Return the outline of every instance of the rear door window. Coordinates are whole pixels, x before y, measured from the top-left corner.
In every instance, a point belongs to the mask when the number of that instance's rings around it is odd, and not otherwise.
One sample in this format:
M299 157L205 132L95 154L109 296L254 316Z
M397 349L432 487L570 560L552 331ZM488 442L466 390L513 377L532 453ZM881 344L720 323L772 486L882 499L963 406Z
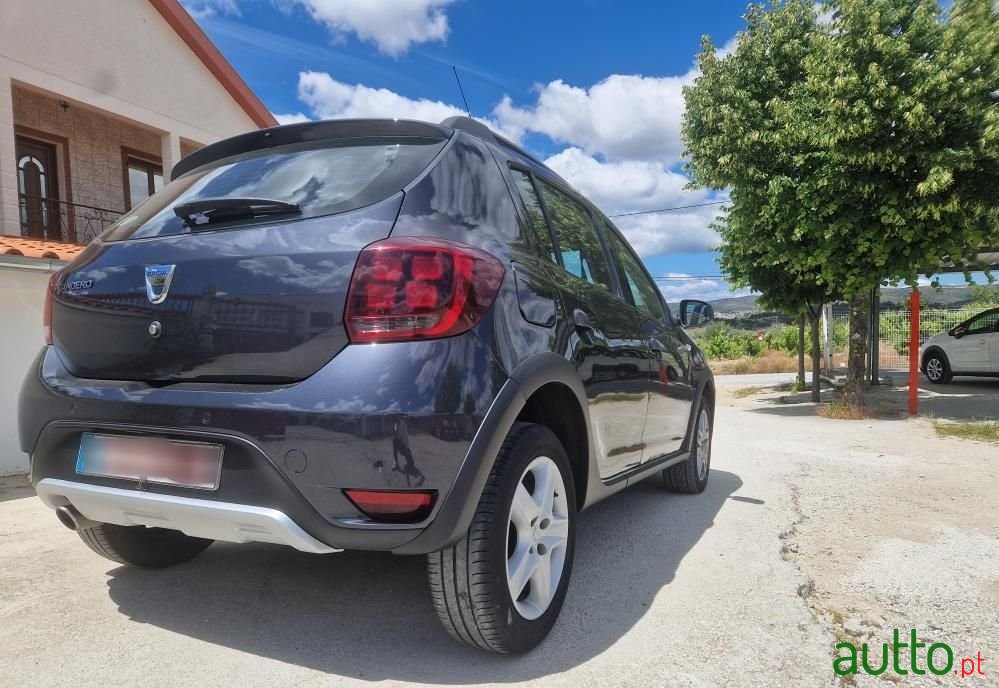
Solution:
M556 263L556 255L550 232L542 210L540 201L529 174L516 168L511 168L511 174L518 190L519 195L523 202L527 216L528 227L534 240L541 251L551 262Z
M600 239L587 211L584 206L553 186L538 179L546 209L558 242L558 247L564 269L571 274L592 284L598 285L609 291L613 291L608 262Z
M363 138L340 144L334 140L270 148L224 159L193 171L173 181L118 220L101 238L104 242L180 234L190 230L173 210L178 205L215 199L262 199L297 204L299 209L295 214L277 218L309 217L348 211L383 200L401 190L425 168L447 141L408 138L394 142L383 139L366 143ZM222 222L219 228L265 220L269 218L242 218L236 222Z

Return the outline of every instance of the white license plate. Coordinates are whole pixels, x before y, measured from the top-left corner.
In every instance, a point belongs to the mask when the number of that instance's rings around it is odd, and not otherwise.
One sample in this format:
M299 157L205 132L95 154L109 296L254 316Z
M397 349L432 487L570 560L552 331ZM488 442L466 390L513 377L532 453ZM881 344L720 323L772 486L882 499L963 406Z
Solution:
M106 435L83 433L75 471L82 475L116 478L210 490L216 490L219 485L223 447L217 444L169 440L160 438Z

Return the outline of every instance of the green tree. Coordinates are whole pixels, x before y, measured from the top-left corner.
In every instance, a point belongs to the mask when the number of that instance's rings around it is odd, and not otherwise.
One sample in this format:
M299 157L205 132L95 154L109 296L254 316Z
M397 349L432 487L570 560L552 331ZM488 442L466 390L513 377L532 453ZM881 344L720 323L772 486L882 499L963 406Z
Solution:
M818 398L819 370L818 323L819 307L825 300L839 296L810 264L799 257L809 252L809 240L797 231L800 219L793 190L803 171L803 160L813 147L800 136L788 136L788 102L806 84L804 65L817 24L813 3L797 0L789 0L768 10L762 6L749 6L746 30L740 35L735 53L720 59L709 39L705 37L699 63L702 74L685 92L687 106L682 130L690 160L687 168L695 185L729 190L731 201L717 227L723 239L719 262L735 287L750 287L761 293L763 304L794 316L807 315L812 326L813 398ZM804 350L803 337L799 339L800 357Z
M751 5L735 53L721 60L707 38L698 60L702 74L685 92L687 104L683 127L693 185L729 190L732 202L717 226L723 238L722 263L728 270L750 251L769 268L785 270L794 284L814 283L822 291L851 301L850 371L848 387L852 400L862 401L869 292L882 283L916 282L917 273L943 265L971 267L978 248L996 241L997 209L995 190L999 185L999 24L992 0L956 0L948 11L933 0L830 0L821 7L830 18L819 23L812 2L788 0L767 6Z

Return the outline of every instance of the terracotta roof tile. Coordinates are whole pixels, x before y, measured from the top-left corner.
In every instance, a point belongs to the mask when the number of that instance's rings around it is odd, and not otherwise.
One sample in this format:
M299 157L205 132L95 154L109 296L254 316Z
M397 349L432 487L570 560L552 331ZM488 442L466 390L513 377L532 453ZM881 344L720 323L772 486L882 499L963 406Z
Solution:
M7 255L22 256L32 258L66 261L72 260L86 247L82 245L9 235L0 235L0 255Z

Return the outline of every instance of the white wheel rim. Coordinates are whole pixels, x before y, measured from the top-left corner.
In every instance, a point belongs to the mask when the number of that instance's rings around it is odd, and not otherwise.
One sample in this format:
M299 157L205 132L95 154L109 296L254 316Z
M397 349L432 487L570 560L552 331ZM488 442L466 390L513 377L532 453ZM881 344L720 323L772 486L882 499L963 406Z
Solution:
M932 357L927 363L926 373L928 378L935 381L941 378L943 369L941 360Z
M706 477L709 465L711 444L710 437L710 424L707 411L702 409L699 415L697 430L696 447L696 465L698 480L703 481Z
M554 461L547 457L542 456L534 459L523 473L515 491L508 523L507 552L507 578L509 591L517 612L527 620L537 619L547 610L558 589L564 568L570 528L567 496L562 475Z

